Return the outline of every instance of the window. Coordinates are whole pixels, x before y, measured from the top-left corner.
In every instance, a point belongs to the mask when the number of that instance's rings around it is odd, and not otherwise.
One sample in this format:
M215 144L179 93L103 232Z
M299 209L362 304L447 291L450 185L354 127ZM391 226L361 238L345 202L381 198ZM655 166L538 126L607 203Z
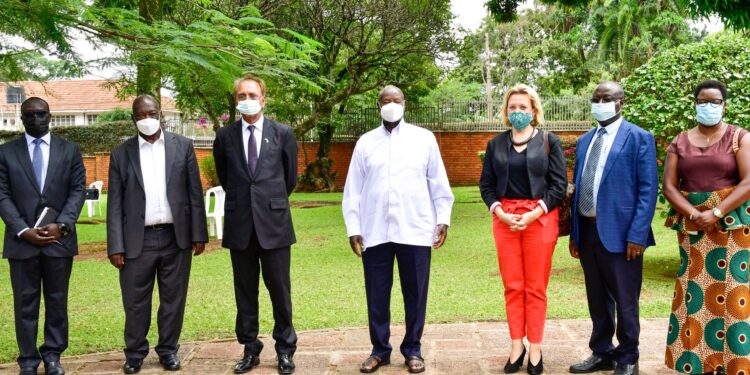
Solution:
M98 115L96 114L91 114L86 116L86 123L87 125L91 125L95 123L98 117Z
M51 118L51 126L70 126L75 125L75 116L73 115L53 115Z

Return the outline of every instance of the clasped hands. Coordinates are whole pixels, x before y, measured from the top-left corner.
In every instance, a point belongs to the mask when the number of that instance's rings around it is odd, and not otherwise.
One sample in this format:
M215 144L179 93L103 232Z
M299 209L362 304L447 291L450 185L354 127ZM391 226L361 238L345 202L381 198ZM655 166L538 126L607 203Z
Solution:
M712 231L716 229L715 224L718 222L719 218L713 214L713 210L709 209L708 210L700 211L697 215L693 216L692 221L701 228L702 231L707 232Z
M500 221L508 225L513 232L525 230L528 226L541 217L544 212L538 205L534 210L521 214L515 214L505 213L498 205L494 210L493 214L497 216Z
M59 244L59 240L62 236L62 233L56 223L51 223L43 227L37 228L30 228L26 230L21 234L21 238L35 246L46 246L55 243Z

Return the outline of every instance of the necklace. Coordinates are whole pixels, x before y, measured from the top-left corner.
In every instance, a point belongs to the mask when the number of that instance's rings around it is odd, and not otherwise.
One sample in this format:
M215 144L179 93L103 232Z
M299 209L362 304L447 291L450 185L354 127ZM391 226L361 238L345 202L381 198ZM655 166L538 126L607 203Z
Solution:
M511 135L510 139L513 145L516 146L521 146L526 144L533 138L536 133L536 129L533 129L529 137L523 141L517 142L513 139L513 134L511 131Z
M700 135L706 139L706 144L708 145L713 137L715 135L723 132L724 127L723 123L720 128L712 133L711 135L707 136L702 132L701 132L699 127L696 128L696 130Z

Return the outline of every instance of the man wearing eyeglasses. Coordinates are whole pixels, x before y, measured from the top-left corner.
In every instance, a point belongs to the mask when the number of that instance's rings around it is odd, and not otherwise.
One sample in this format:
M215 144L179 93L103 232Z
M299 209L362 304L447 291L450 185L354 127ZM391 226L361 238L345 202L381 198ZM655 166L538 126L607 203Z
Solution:
M589 343L592 355L583 362L570 366L570 373L588 373L605 370L614 370L614 375L627 375L638 374L639 314L639 299L642 280L643 254L646 247L655 245L651 224L655 209L658 186L655 140L652 134L623 119L624 91L617 82L606 81L597 87L592 97L592 113L599 125L578 139L574 174L575 192L572 207L572 228L569 247L572 256L580 259L584 274L589 310L593 325L593 329ZM615 347L611 340L616 333L619 345Z
M8 259L13 293L16 337L19 350L18 362L21 375L36 374L38 365L43 361L47 375L63 375L64 371L60 364L60 355L68 346L67 296L73 258L78 252L75 224L83 204L86 179L79 146L49 133L50 113L48 103L39 97L31 97L22 103L21 109L25 135L0 147L0 215L6 226L2 256ZM44 345L36 349L41 290L45 297Z

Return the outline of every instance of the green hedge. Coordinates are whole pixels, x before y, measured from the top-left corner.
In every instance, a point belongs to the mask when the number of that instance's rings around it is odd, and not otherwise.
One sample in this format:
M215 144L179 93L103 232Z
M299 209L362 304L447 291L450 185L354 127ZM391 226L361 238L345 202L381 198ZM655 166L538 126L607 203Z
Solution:
M98 152L110 151L114 148L119 145L127 138L136 134L136 129L132 122L128 121L117 121L115 122L102 123L88 126L76 126L54 127L51 129L52 133L79 145L83 154L88 155ZM24 133L20 131L0 131L0 142L5 143L21 136Z

